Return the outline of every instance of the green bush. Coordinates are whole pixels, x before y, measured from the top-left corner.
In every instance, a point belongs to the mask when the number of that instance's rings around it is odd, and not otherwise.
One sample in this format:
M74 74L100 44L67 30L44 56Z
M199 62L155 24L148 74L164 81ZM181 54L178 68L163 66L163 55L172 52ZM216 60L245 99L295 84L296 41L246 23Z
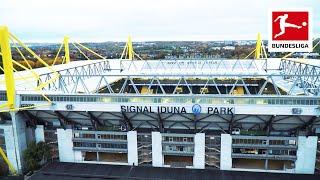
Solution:
M34 141L29 144L28 145L27 149L23 152L23 156L26 170L29 171L33 171L39 169L41 166L42 165L47 162L51 155L50 154L50 147L44 142L39 142L37 143Z

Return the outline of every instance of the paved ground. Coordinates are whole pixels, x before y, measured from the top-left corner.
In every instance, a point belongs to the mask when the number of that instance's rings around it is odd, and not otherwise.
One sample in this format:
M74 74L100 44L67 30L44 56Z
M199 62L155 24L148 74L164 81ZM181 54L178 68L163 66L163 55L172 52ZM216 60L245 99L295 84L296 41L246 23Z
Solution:
M163 168L145 167L137 166L139 167L111 165L93 164L69 163L52 163L47 166L30 178L30 180L61 180L59 179L78 180L120 179L154 180L158 179L187 180L191 180L195 179L200 180L261 180L320 180L320 175L308 175L286 174L264 173L242 172L228 171L212 170L204 169L206 170L185 169Z

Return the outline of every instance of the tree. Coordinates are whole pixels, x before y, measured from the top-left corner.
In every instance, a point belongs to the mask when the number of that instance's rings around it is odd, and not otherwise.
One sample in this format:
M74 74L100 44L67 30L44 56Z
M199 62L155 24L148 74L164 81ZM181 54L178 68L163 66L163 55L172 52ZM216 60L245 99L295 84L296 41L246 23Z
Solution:
M34 141L30 143L27 148L23 153L24 163L25 161L25 167L27 171L33 171L39 169L50 157L50 147L44 142L39 142L37 143Z

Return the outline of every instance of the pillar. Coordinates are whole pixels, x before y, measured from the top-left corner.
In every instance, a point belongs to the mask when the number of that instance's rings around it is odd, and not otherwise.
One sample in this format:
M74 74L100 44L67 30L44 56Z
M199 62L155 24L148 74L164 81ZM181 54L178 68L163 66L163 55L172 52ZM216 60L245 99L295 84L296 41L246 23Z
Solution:
M307 137L303 136L299 136L298 138L298 142L297 159L295 163L295 171L296 173L307 174L313 174L315 169L316 156L317 146L317 140L318 140L317 136L311 136Z
M42 141L45 142L44 133L44 126L42 125L37 125L35 131L35 140L37 143Z
M18 173L22 173L23 163L23 151L27 148L26 131L26 124L24 119L25 117L20 113L22 112L10 112L10 113L12 120L12 130L13 128L12 140L14 144L15 147L17 167L17 171Z
M8 124L0 124L0 129L3 129L4 131L5 144L6 152L7 157L10 163L11 163L15 170L19 169L19 166L16 152L15 148L15 144L13 130L12 124L6 123Z
M164 160L162 152L162 137L160 132L152 132L152 165L155 167L162 167L164 163Z
M72 142L73 134L72 129L57 129L57 138L58 142L59 158L60 162L75 162L73 147L73 140Z
M194 152L193 163L193 167L199 169L204 169L205 167L205 133L196 133L194 139Z
M231 157L232 149L232 138L230 134L221 134L221 143L220 160L220 169L223 170L231 170L232 166L232 155Z
M127 139L128 155L128 163L129 165L133 165L138 166L138 154L137 137L137 132L135 131L131 131L127 132Z

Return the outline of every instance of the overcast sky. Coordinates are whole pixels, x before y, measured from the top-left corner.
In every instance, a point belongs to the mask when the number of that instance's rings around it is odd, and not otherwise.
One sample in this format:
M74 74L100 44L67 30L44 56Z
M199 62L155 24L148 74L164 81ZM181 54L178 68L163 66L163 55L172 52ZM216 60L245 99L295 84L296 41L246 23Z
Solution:
M23 40L27 42L56 42L60 41L64 35L68 35L73 39L81 41L125 41L128 34L132 35L134 41L173 40L197 40L201 41L220 40L228 40L255 39L256 33L261 32L264 39L267 39L267 30L268 10L271 8L286 8L309 7L313 8L313 13L314 25L313 32L320 35L320 1L316 0L0 0L0 24L8 25L11 32L17 35Z

